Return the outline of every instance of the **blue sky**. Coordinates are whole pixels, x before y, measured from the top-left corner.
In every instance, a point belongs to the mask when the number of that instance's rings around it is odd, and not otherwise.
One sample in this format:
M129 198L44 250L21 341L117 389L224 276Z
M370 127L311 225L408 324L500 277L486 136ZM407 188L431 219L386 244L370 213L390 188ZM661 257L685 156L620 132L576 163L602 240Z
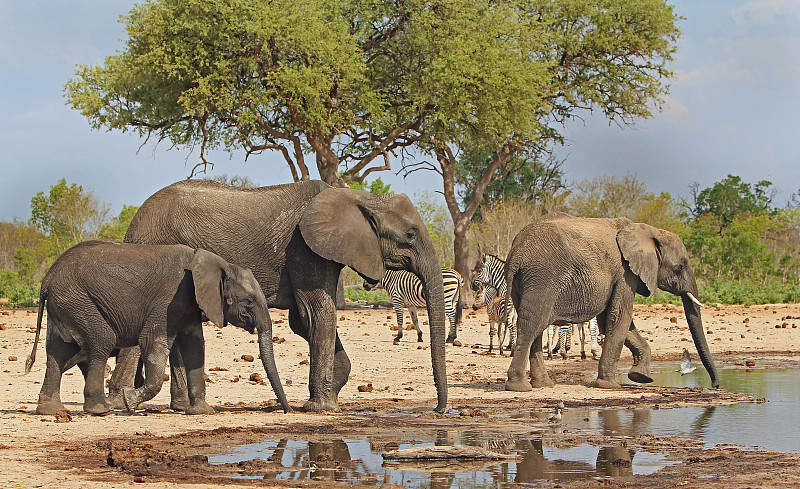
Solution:
M800 2L793 0L680 0L671 2L682 17L679 50L672 68L675 72L665 111L624 130L595 115L566 127L567 146L559 150L569 180L576 181L601 175L635 174L653 192L669 191L674 197L688 196L688 185L695 180L704 188L732 173L751 183L764 179L772 181L779 192L776 204L782 205L800 186ZM62 177L90 189L117 214L124 203L138 205L159 188L186 177L197 160L197 154L143 142L135 135L91 130L85 118L65 105L62 88L78 64L98 64L122 47L123 28L118 20L135 2L119 0L85 0L74 2L0 0L0 220L30 217L30 198L38 192L46 191ZM247 175L260 186L292 181L289 170L278 156L264 155L243 162L241 155L213 154L217 167L211 174ZM441 187L437 176L417 174L406 180L384 171L380 175L397 191L412 194Z

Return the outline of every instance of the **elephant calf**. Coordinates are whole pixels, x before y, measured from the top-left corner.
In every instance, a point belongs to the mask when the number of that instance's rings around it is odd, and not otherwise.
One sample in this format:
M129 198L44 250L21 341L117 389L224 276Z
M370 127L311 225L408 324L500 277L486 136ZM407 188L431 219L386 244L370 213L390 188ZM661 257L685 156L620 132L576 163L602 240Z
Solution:
M144 245L98 240L81 243L69 249L58 258L45 276L41 287L36 336L32 352L26 364L26 373L33 364L39 339L44 308L47 307L46 371L36 410L38 414L52 414L64 408L60 399L61 375L77 363L85 377L84 412L103 415L111 410L102 386L108 357L120 348L140 345L144 364L145 382L143 386L125 391L122 397L130 412L141 403L151 399L159 392L170 348L174 341L182 355L188 384L190 404L185 412L194 414L214 412L205 400L204 361L204 342L202 328L202 312L219 327L229 322L251 332L258 331L261 359L273 389L286 412L290 409L276 369L272 348L272 327L266 301L261 288L250 270L229 263L211 252L182 245Z

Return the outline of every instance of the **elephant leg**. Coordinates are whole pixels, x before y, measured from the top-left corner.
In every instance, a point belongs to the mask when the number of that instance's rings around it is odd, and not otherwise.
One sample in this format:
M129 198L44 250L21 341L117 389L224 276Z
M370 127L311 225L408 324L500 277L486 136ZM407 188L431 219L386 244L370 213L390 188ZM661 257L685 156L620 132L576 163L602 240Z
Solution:
M132 413L140 404L153 398L158 394L163 384L163 377L170 348L175 338L152 338L140 339L140 344L141 352L144 368L144 385L138 388L131 390L125 390L123 397L128 411Z
M187 388L181 392L188 400L188 405L185 409L186 414L214 414L214 410L206 401L206 391L204 361L204 340L202 328L202 324L198 323L187 331L176 335L175 345L172 349L173 352L178 351L182 361L176 370L182 375ZM171 390L173 405L176 400L176 392ZM170 353L171 360L174 354ZM172 383L171 389L176 385Z
M520 308L515 299L515 306L517 306L517 339L511 364L508 370L506 385L506 390L517 391L529 391L534 387L542 387L555 385L550 379L544 367L544 360L542 354L542 334L547 325L546 319L549 315L533 311L529 305L532 302L523 300L525 307ZM527 380L526 370L530 360L531 382Z
M127 388L132 388L135 384L135 379L139 370L140 350L138 346L120 349L116 359L116 364L109 381L109 392L108 401L112 409L126 409L123 397L123 390Z
M187 411L191 404L187 376L187 372L183 358L183 351L179 345L179 337L176 337L176 341L170 351L169 357L170 371L170 408L176 411Z
M619 294L612 296L611 304L605 313L597 320L604 321L606 334L602 353L598 365L598 377L593 383L593 387L608 388L619 388L620 386L616 379L617 364L632 321L632 310L633 292L629 291L623 299Z
M105 414L110 412L111 408L105 396L104 383L105 370L113 345L94 345L89 348L88 363L85 377L84 396L84 411L91 414Z
M289 310L289 323L292 330L304 338L309 344L310 359L309 372L309 388L310 398L304 405L304 409L308 411L319 411L338 410L337 393L348 380L350 369L350 362L342 346L334 327L328 330L319 326L336 320L335 313L327 315L327 308L321 304L312 311L309 307L300 306ZM298 293L298 303L304 305L303 294ZM332 343L335 348L330 349L328 343Z
M60 388L62 376L66 369L67 364L81 351L77 344L66 342L54 331L56 327L51 322L48 326L46 346L46 353L47 357L45 375L37 402L36 413L52 415L61 410L65 409L60 398Z
M633 381L639 383L649 383L653 382L650 369L651 351L648 343L640 334L632 321L625 340L624 344L632 353L634 362L632 367L628 374L628 378Z

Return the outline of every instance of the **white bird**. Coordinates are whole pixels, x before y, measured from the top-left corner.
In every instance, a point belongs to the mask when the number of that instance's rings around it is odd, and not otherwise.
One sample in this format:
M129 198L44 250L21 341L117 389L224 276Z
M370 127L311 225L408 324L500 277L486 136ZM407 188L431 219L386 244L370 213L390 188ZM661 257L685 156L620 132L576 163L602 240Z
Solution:
M685 347L683 351L683 356L680 365L680 369L674 371L681 373L682 376L686 374L690 373L698 367L691 365L691 361L689 352Z
M560 423L562 419L562 412L561 408L557 407L555 409L555 413L548 418L549 423Z
M565 409L565 405L563 400L560 400L557 404L557 408L563 411Z

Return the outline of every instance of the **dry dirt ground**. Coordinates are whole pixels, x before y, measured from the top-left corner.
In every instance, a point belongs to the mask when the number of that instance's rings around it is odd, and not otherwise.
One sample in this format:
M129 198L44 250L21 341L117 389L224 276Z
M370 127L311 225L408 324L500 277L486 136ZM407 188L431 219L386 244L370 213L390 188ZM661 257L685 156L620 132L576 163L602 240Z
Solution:
M458 335L462 346L447 346L449 410L444 416L430 412L436 403L427 341L417 344L415 331L407 331L401 343L393 345L394 312L385 309L351 308L339 312L339 331L353 366L350 380L340 394L341 413L282 413L268 384L263 384L260 361L242 357L258 355L254 337L234 327L205 326L208 384L207 401L219 411L215 415L189 416L170 411L168 385L144 410L131 415L120 412L98 417L82 413L82 378L77 368L65 374L62 384L62 401L71 412L58 417L34 415L45 364L44 341L39 346L38 359L29 375L23 372L33 342L36 314L33 310L0 310L0 487L64 487L69 488L120 487L151 483L163 487L287 487L337 487L335 483L320 481L235 480L230 477L250 471L269 473L269 464L210 466L205 457L237 445L275 438L356 437L367 435L388 447L425 433L483 428L511 433L536 433L547 442L565 444L588 443L603 447L609 443L662 450L678 463L648 476L625 476L570 482L541 481L541 487L800 487L800 455L747 450L728 446L705 449L695 440L639 436L621 441L578 430L547 430L546 414L521 420L509 418L508 412L523 409L545 413L561 398L568 406L660 408L758 401L749 396L700 388L688 389L625 385L620 390L603 390L587 387L596 374L596 361L581 359L574 345L567 360L549 360L548 369L557 386L525 393L505 392L502 381L509 363L509 357L485 354L489 340L485 310L467 313ZM774 364L797 363L800 346L800 304L708 307L702 312L709 342L719 368L744 368L746 360ZM636 306L635 322L653 348L654 360L676 364L684 346L695 352L680 306ZM289 330L285 311L272 310L278 367L291 405L299 409L308 396L308 349L304 341ZM619 363L621 374L632 364L627 350Z

